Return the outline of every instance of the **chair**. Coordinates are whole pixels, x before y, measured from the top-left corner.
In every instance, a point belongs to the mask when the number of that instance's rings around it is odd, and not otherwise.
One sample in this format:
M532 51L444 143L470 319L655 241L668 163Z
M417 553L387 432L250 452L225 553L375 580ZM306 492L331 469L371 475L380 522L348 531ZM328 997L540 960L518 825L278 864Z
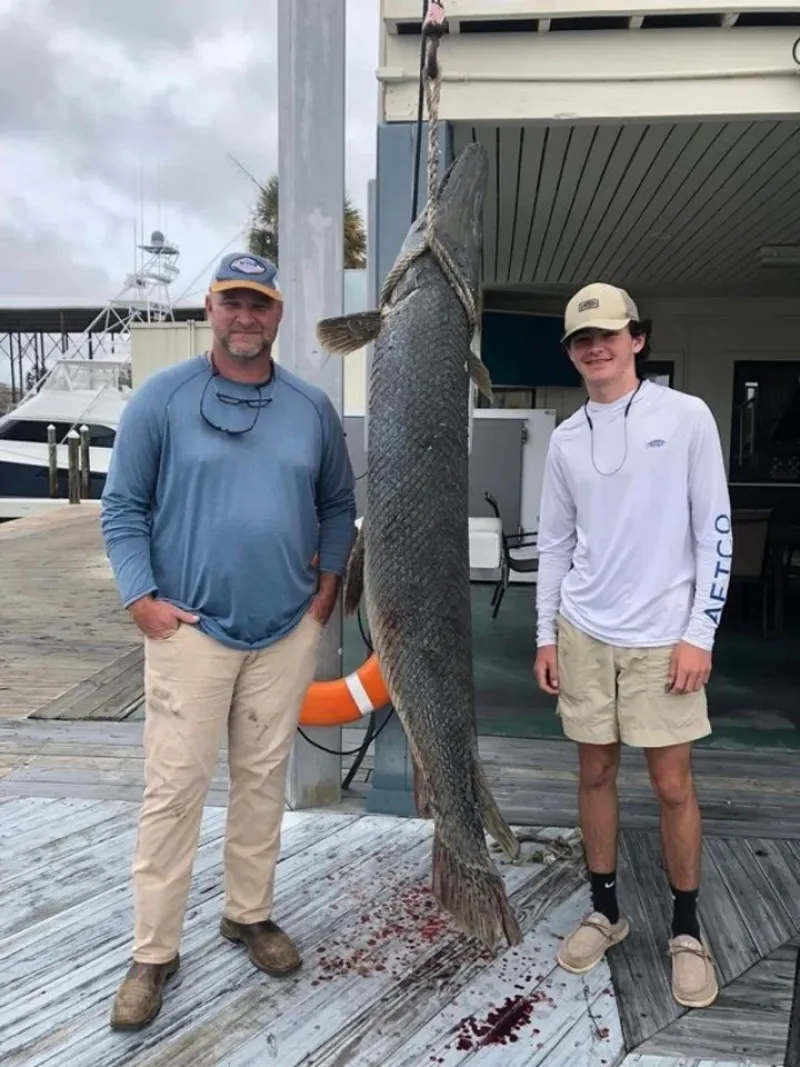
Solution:
M772 509L736 509L732 514L733 555L730 580L731 586L737 585L761 588L761 621L763 638L767 639L769 624L768 610L769 604L769 577L768 570Z
M491 618L496 618L503 598L508 587L511 572L529 574L538 571L539 562L537 558L514 558L512 551L536 546L539 533L522 531L516 534L507 535L502 528L502 519L496 499L487 491L483 497L501 523L501 574L493 594L491 604L493 609Z

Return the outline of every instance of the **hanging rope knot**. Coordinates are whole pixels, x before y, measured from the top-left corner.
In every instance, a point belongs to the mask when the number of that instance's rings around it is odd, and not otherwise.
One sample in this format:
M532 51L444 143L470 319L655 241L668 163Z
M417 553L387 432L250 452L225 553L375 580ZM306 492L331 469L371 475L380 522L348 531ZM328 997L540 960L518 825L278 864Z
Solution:
M443 5L441 0L429 0L422 28L422 31L425 36L440 37L447 32L448 27Z
M474 334L478 320L478 310L471 290L450 253L440 240L436 231L436 218L438 209L439 161L439 109L441 89L441 73L438 61L439 41L448 30L442 0L429 0L422 28L422 36L425 42L425 55L420 77L424 86L428 116L428 139L427 178L428 194L426 210L426 242L408 254L400 257L384 281L381 293L384 314L388 312L386 304L399 278L416 258L429 250L456 293L464 309L470 331Z
M448 26L441 0L429 0L424 21L422 27L422 36L426 38L425 61L425 68L427 77L431 82L438 78L439 73L438 58L439 42L441 38L448 30Z

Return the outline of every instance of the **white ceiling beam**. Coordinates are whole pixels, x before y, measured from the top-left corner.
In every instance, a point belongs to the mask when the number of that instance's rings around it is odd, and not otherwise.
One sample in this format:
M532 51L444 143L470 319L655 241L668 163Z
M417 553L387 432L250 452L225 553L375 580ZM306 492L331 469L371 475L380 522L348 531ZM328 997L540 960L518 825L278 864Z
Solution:
M601 16L690 15L701 13L725 15L733 10L798 13L798 0L703 0L445 0L445 11L448 18L472 19L563 18ZM384 23L388 20L420 23L421 0L382 0L382 16Z
M637 16L632 16L629 20L629 29L634 30L638 30L642 28L644 20L644 16L639 15Z
M727 13L722 16L722 28L732 28L736 23L739 17L739 13Z
M538 25L538 32L543 33L548 32L551 27L551 18L544 18L539 20Z
M440 116L443 120L486 122L656 117L691 118L770 116L797 118L798 67L791 59L791 46L798 34L791 27L726 33L710 28L693 32L673 31L632 33L626 30L604 32L602 51L597 50L594 34L539 33L508 35L488 48L484 35L462 33L445 42ZM377 74L382 86L381 121L413 121L417 113L419 54L419 38L402 35L385 38L385 54Z

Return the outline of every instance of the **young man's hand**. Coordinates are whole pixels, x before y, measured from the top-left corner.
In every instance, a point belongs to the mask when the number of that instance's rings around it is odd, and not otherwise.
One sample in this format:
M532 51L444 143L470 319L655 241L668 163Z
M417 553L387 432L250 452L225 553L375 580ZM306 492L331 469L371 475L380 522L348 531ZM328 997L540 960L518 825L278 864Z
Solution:
M707 684L710 676L712 664L712 653L682 640L674 648L670 663L668 687L668 692L678 695L697 691Z
M534 674L539 687L545 692L551 695L558 695L559 691L557 656L557 645L547 645L539 647L534 661Z

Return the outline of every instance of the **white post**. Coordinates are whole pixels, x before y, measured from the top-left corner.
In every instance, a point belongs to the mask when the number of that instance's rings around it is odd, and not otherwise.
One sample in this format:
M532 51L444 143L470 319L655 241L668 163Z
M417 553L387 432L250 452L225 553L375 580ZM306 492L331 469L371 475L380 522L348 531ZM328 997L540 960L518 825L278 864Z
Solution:
M315 334L318 319L343 314L343 216L345 192L345 84L346 0L328 0L318 3L278 0L279 279L286 306L280 332L280 363L326 392L343 418L343 359L321 351ZM341 799L341 757L319 751L298 734L290 760L286 791L287 804L293 809L335 803ZM341 677L342 614L340 605L332 616L320 646L318 679ZM330 750L341 751L341 728L304 728L304 733Z

